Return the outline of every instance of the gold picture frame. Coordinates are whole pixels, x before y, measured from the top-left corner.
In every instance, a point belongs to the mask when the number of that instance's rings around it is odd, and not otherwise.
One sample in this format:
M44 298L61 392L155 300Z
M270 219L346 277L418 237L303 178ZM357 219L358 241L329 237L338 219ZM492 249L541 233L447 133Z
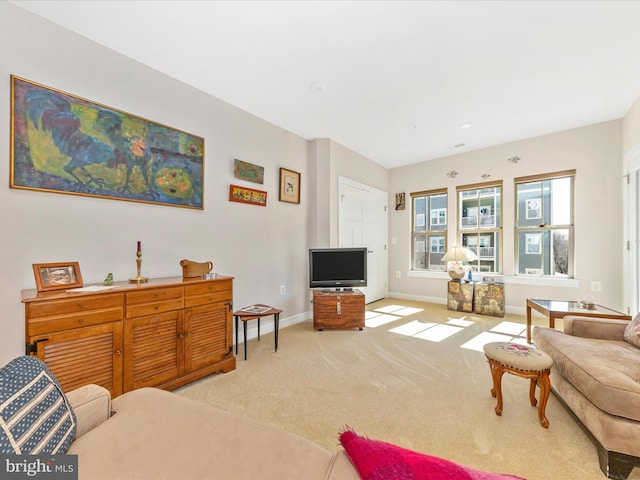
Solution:
M12 75L11 82L10 188L146 203L203 210L204 138L80 97Z
M83 286L82 278L78 262L57 262L53 263L49 263L33 264L33 268L35 277L36 285L38 292L67 289L78 288Z
M301 173L284 168L280 168L280 181L279 200L283 202L287 202L296 204L300 204L300 187Z

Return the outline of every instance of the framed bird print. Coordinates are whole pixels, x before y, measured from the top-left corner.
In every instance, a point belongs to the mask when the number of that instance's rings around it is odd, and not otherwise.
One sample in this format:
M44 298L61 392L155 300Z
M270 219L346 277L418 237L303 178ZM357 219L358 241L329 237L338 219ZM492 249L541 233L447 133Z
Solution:
M280 201L298 204L300 203L300 183L301 173L283 168L280 168L280 186L279 199Z
M10 187L14 188L157 204L188 208L203 209L203 181L204 139L182 131L12 75L11 88Z

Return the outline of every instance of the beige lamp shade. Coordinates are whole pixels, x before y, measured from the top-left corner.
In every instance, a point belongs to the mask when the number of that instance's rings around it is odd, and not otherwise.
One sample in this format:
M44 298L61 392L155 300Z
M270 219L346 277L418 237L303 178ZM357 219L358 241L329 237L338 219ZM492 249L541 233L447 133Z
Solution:
M442 261L453 262L453 263L448 270L448 272L452 280L459 281L464 277L465 269L461 262L469 262L474 260L478 257L472 251L464 247L451 247L442 258Z

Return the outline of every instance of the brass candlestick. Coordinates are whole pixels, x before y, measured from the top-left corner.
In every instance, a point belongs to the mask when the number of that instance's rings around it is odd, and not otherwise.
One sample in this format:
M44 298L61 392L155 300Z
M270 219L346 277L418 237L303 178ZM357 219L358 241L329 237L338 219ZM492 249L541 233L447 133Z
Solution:
M137 258L136 260L137 268L137 276L134 278L132 278L128 281L131 283L144 283L148 281L148 277L142 277L141 274L142 253L139 249L136 254Z

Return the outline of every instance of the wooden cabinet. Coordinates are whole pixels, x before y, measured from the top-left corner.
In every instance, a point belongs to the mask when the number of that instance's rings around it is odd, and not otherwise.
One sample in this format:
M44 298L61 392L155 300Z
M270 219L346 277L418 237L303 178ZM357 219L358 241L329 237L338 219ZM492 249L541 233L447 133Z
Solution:
M361 331L365 325L365 297L363 293L358 290L337 292L333 291L314 290L313 295L313 324L315 329L322 330L325 328L359 328Z
M114 289L99 293L38 292L30 290L22 291L22 300L25 305L26 354L36 355L45 362L67 391L89 383L96 383L108 389L114 397L129 390L149 386L172 389L215 372L227 372L236 368L232 348L232 277L221 277L211 280L184 280L178 277L153 279L142 285L117 282Z

